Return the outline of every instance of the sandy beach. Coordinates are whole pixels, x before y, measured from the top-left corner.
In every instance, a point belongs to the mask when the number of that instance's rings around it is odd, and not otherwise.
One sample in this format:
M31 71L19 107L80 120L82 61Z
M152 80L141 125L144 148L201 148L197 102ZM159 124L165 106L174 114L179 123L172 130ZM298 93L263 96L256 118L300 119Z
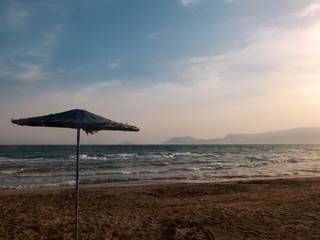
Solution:
M235 181L215 183L199 183L155 184L119 187L93 187L80 189L79 228L79 239L199 239L291 239L320 239L320 178L297 178L295 179L286 179ZM0 191L0 239L73 239L74 223L74 197L75 191L71 189L48 189L44 190Z

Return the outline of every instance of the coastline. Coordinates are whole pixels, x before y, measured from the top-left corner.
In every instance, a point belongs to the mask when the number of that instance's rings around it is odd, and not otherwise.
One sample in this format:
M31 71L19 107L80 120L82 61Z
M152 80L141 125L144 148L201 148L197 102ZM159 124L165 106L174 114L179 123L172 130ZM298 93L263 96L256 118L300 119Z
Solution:
M209 239L269 239L276 236L276 239L320 239L320 233L320 200L320 177L294 178L250 179L234 180L205 183L170 183L135 185L119 186L93 186L80 188L79 229L79 239ZM74 215L74 188L65 188L20 190L0 190L0 239L73 239Z
M265 177L236 178L227 178L204 180L156 180L152 180L140 181L142 180L135 181L113 182L103 183L83 184L79 183L79 189L102 188L129 187L154 185L189 184L206 184L225 183L242 182L277 180L289 180L291 179L296 180L311 179L315 178L316 179L320 177L316 176L302 175L301 176ZM59 186L32 187L28 188L29 187L21 188L0 188L0 195L4 192L24 192L39 191L62 190L71 190L75 189L75 185L63 185Z

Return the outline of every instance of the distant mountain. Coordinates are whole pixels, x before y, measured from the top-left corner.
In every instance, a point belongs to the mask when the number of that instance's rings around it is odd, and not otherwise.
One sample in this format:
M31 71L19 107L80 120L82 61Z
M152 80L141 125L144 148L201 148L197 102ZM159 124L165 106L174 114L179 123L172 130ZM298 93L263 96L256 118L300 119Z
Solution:
M311 128L299 128L288 130L275 131L271 132L267 132L255 134L227 134L224 138L210 139L196 139L192 137L175 137L165 142L164 144L320 144L320 127L313 127Z
M172 138L164 143L165 144L199 144L199 140L192 137L185 136L187 137L176 137Z

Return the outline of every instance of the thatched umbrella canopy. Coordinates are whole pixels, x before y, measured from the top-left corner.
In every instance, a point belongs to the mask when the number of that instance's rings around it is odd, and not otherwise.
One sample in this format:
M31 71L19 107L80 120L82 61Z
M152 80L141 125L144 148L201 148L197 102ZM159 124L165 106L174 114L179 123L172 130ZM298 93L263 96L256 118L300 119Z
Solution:
M121 123L116 122L111 120L89 112L85 110L74 109L72 110L60 113L46 115L44 116L35 117L13 120L12 119L12 123L23 126L29 126L50 127L67 128L82 129L88 133L93 133L97 131L104 130L109 130L132 131L140 131L137 127Z
M90 133L92 134L98 131L103 130L133 131L139 131L139 128L125 124L116 122L111 120L89 112L85 110L75 109L72 110L55 114L52 114L36 117L12 120L12 123L22 126L54 127L63 128L70 128L77 129L77 148L76 171L76 192L75 215L75 239L77 240L78 214L78 195L79 173L79 157L80 135L80 129L84 130L87 134Z

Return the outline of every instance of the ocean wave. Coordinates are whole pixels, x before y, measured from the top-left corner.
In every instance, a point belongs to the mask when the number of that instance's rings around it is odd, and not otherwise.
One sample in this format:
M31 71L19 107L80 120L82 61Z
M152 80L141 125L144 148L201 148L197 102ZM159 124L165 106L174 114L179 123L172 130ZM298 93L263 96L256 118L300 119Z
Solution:
M75 181L73 180L69 180L71 181L67 181L58 183L35 183L20 185L7 185L0 186L0 189L3 190L13 190L30 189L47 188L59 187L68 186L73 186L75 185Z
M129 146L124 147L118 146L82 146L80 160L80 184L119 182L153 181L200 180L210 180L214 181L218 179L283 176L315 176L319 175L320 146L305 147L295 146L250 146L231 146ZM27 188L54 187L72 184L69 180L75 178L75 148L62 146L24 146L18 151L15 147L14 151L5 150L0 157L0 182L1 188Z
M265 161L269 159L268 157L264 156L248 156L245 158L251 161Z
M170 164L168 162L154 161L150 163L151 165L160 166L165 166Z
M236 164L236 167L243 168L254 168L268 166L268 162L260 162L258 163L254 163L246 164L248 163L242 164Z
M0 171L0 176L3 175L5 176L3 177L8 177L5 175L12 175L17 174L23 171L23 169L19 169L21 170L6 170Z

